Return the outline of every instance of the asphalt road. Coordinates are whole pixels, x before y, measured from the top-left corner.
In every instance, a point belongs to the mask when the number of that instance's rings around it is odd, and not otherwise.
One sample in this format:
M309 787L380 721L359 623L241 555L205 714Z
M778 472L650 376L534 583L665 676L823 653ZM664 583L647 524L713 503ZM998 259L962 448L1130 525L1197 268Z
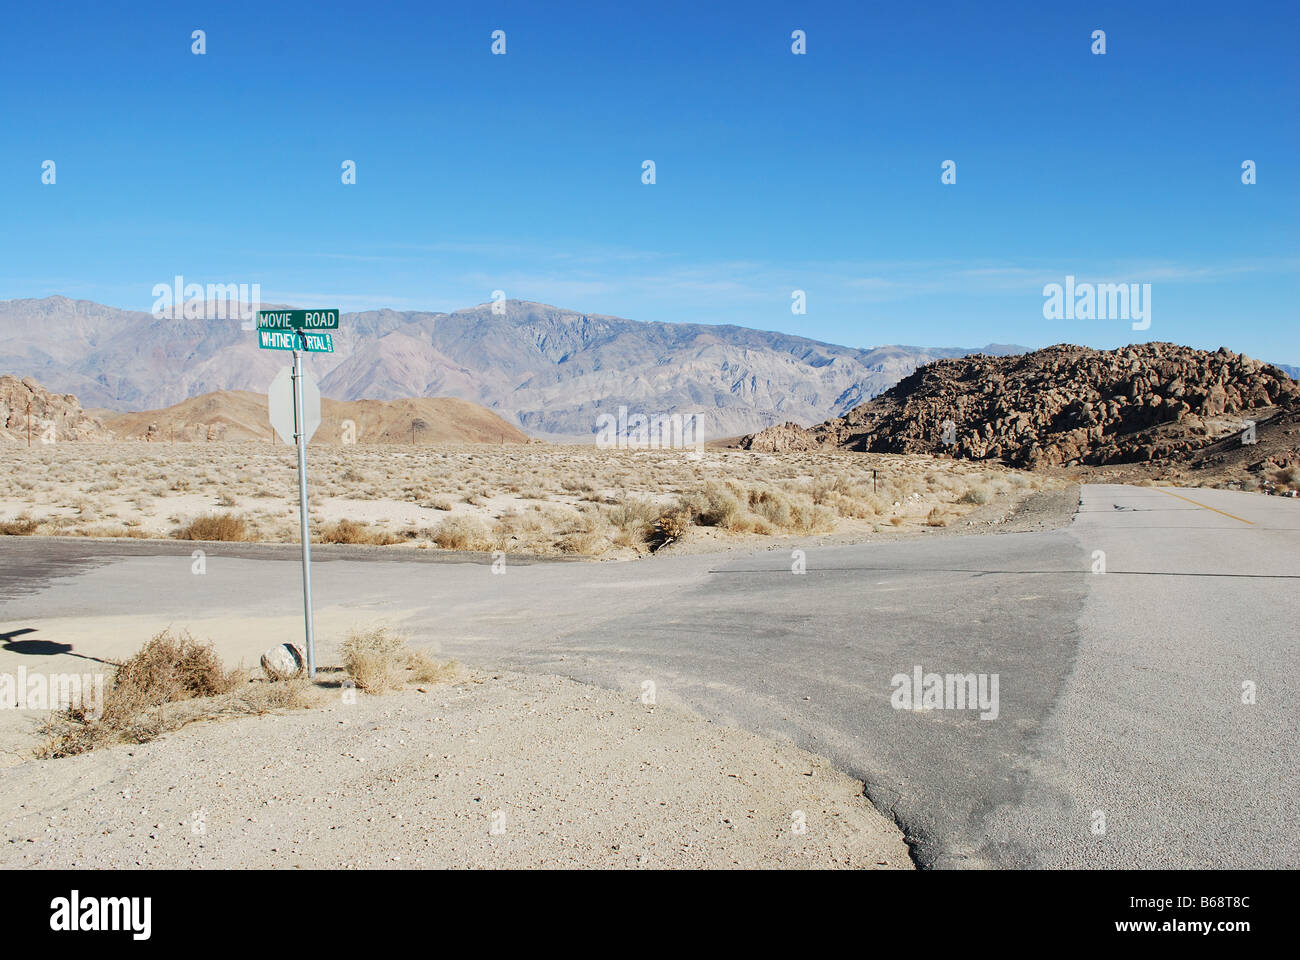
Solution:
M825 755L868 784L870 798L904 828L918 863L932 867L1300 867L1300 502L1229 491L1084 486L1072 525L1050 532L954 537L809 549L800 575L789 550L597 564L512 563L494 574L489 561L433 563L344 550L318 552L314 572L322 662L327 662L342 623L395 622L436 651L479 665L557 673L640 694L652 683L656 697ZM53 672L75 656L120 655L122 643L140 644L153 626L195 624L226 652L246 656L267 645L258 617L292 628L301 611L299 568L290 549L207 546L206 573L194 575L190 544L106 543L0 539L0 671L22 662ZM993 709L970 709L942 682L930 709L899 709L900 688L919 672L983 679ZM1243 703L1243 685L1253 685L1255 703Z

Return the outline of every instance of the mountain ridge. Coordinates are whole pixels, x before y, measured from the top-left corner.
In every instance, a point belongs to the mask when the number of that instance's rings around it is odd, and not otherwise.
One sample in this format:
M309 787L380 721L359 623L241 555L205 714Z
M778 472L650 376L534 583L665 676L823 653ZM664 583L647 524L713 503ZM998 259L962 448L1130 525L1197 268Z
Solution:
M384 401L369 399L346 401L321 398L321 423L313 438L312 443L340 443L345 442L442 444L529 443L531 438L493 413L471 402L450 398L421 398ZM87 411L121 440L170 441L272 441L273 432L268 415L266 394L235 390L206 393L162 409L120 413L100 410Z
M623 406L648 414L699 413L708 436L735 436L791 419L815 424L883 391L926 361L972 353L968 348L928 348L892 345L869 348L845 347L800 336L739 326L639 321L511 299L443 312L382 309L342 314L333 354L310 354L306 362L326 397L343 400L446 396L482 405L528 433L552 439L590 439L601 415ZM0 302L0 370L11 369L80 398L86 406L122 411L163 408L220 389L263 392L288 354L260 349L238 320L176 320L60 296Z

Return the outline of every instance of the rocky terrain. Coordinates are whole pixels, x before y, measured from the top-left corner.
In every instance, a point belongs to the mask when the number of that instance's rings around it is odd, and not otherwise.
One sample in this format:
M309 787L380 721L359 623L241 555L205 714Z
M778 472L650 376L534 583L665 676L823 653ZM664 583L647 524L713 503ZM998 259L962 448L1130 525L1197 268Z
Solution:
M312 354L305 363L327 397L340 400L451 397L482 405L529 434L550 439L590 440L598 427L597 418L622 406L647 416L697 413L706 438L733 437L788 420L810 423L843 414L931 360L968 353L969 349L886 346L870 349L843 347L795 336L734 326L643 322L512 300L445 313L383 310L342 315L333 354ZM170 319L57 296L36 300L0 301L0 368L27 373L55 389L75 393L86 405L120 411L155 409L214 391L264 392L288 353L257 348L255 334L237 320ZM984 351L1003 354L1020 348L989 345Z
M1300 496L1300 409L1281 410L1271 417L1257 421L1255 443L1243 444L1241 433L1234 431L1185 457L1126 464L1115 464L1086 468L1086 478L1092 482L1139 483L1164 479L1182 486L1210 486Z
M114 439L113 433L98 420L84 412L76 396L69 394L53 394L29 377L22 379L6 374L0 376L0 444L27 443L30 417L30 435L32 444L55 442L64 440L101 441Z
M1066 344L1012 357L975 356L939 360L924 366L879 397L839 417L805 430L789 423L742 438L741 446L758 451L794 451L829 447L861 451L947 455L968 459L993 459L1018 467L1041 469L1166 461L1189 462L1194 454L1219 442L1238 449L1246 420L1256 421L1256 431L1273 435L1286 430L1300 406L1300 386L1281 369L1222 348L1209 352L1167 343L1147 343L1105 352ZM1250 448L1230 455L1249 460ZM1285 449L1275 453L1289 463Z

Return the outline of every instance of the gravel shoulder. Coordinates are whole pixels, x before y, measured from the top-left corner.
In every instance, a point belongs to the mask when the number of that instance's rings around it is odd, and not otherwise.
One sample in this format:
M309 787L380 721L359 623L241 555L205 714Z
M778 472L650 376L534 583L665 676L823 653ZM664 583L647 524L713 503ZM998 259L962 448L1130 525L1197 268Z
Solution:
M863 785L811 754L677 708L642 704L637 696L547 675L469 672L459 681L346 704L338 690L320 691L314 708L286 714L194 724L148 744L114 747L63 760L29 760L0 770L0 867L9 868L844 868L911 869L912 863L900 831L865 799Z

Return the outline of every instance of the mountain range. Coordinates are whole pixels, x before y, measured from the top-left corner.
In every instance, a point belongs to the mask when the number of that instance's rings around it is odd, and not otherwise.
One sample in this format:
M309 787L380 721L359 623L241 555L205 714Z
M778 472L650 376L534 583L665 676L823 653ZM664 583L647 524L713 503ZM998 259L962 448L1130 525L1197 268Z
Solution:
M736 436L788 421L814 423L842 415L933 360L978 352L997 356L1023 352L1023 347L992 344L979 349L890 346L855 348L743 327L637 321L512 300L444 313L384 310L342 314L333 354L310 354L305 362L325 396L339 400L452 397L480 404L534 436L550 439L592 439L601 413L617 414L620 405L646 416L696 413L707 437ZM0 301L0 370L35 378L51 390L75 394L86 407L122 411L165 407L214 390L264 391L290 354L258 347L255 334L235 320L182 320L53 295L43 299Z

